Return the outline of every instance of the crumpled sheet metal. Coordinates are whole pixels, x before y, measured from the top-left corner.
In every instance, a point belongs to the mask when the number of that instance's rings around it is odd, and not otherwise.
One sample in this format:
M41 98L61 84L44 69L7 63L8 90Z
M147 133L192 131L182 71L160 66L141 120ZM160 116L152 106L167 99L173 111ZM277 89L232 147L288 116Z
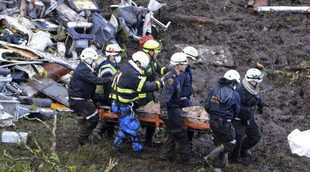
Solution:
M40 81L36 80L33 80L26 83L28 85L32 87L58 102L59 102L68 107L69 107L69 98L68 93L66 88L55 81L49 78L44 78L44 79Z
M27 19L23 17L19 18L17 17L13 17L6 15L0 15L0 20L4 20L8 23L7 24L19 31L23 33L29 35L27 36L31 36L33 32L29 29L27 28L31 27L28 25L32 22L27 22L28 19Z
M21 55L22 56L26 58L25 60L29 59L27 60L37 60L41 58L43 60L60 64L72 70L73 70L73 67L66 61L63 58L59 57L56 56L50 53L37 50L26 46L20 45L12 44L2 41L0 41L0 45L1 45L10 50Z
M88 21L86 19L80 16L73 10L71 8L64 4L58 4L58 6L56 8L58 15L64 17L62 18L68 21L68 22L73 21L84 22Z
M18 114L18 108L20 104L20 102L16 100L6 96L0 95L0 102L3 107L3 110L8 113L14 116L14 119L17 120Z

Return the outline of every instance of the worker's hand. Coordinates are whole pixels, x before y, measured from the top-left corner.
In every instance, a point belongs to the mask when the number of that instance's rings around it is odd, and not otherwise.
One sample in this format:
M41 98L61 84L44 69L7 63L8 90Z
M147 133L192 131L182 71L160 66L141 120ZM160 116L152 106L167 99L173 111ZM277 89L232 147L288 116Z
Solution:
M101 108L101 103L99 102L94 102L94 104L96 108L97 109Z
M45 69L43 68L42 68L38 70L38 74L43 77L47 77L48 74L47 73Z
M168 112L163 110L161 110L160 114L160 118L164 120L167 120L168 118Z

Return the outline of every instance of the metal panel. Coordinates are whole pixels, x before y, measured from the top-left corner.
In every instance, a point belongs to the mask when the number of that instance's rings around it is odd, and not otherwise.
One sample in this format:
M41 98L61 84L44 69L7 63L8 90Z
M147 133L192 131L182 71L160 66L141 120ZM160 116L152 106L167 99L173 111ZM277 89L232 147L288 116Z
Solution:
M68 93L66 88L55 81L49 78L46 78L40 81L38 80L32 80L26 83L28 85L32 87L46 95L68 107L69 106L68 99Z

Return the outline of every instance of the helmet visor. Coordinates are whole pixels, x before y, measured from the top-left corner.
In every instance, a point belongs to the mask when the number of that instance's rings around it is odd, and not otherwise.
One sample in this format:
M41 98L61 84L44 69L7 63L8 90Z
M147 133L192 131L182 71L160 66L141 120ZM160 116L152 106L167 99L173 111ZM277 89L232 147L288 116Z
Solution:
M260 82L263 80L263 75L252 75L250 76L246 76L247 80L250 81L254 81L259 83Z
M170 63L173 65L187 65L188 63L188 61L186 60L182 61L171 61Z

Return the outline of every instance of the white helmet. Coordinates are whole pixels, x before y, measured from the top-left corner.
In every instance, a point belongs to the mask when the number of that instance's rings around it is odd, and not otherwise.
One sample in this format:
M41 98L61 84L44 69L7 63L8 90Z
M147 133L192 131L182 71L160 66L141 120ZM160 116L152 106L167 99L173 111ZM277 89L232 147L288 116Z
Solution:
M263 74L262 73L259 69L255 68L253 68L249 69L246 73L245 78L248 82L253 82L253 81L257 83L258 83L262 82L263 78Z
M89 65L91 65L94 61L98 59L98 55L96 51L97 50L95 50L92 48L85 48L81 53L80 58L82 61Z
M107 45L107 46L105 50L105 53L107 56L112 55L116 55L120 54L121 50L122 51L124 50L122 49L121 48L118 44L111 44Z
M229 70L224 74L223 78L227 78L225 79L232 81L234 80L238 82L239 84L240 82L240 77L239 73L235 70Z
M189 57L195 61L197 61L199 59L199 55L197 49L191 46L188 46L184 48L183 51L187 56L188 57Z
M174 53L171 57L170 61L170 65L174 66L179 65L186 65L188 64L188 60L186 54L181 52L178 52Z
M141 51L139 51L135 52L132 56L132 59L135 63L136 61L140 62L141 66L144 68L146 68L148 66L149 62L150 61L148 56L145 52Z

